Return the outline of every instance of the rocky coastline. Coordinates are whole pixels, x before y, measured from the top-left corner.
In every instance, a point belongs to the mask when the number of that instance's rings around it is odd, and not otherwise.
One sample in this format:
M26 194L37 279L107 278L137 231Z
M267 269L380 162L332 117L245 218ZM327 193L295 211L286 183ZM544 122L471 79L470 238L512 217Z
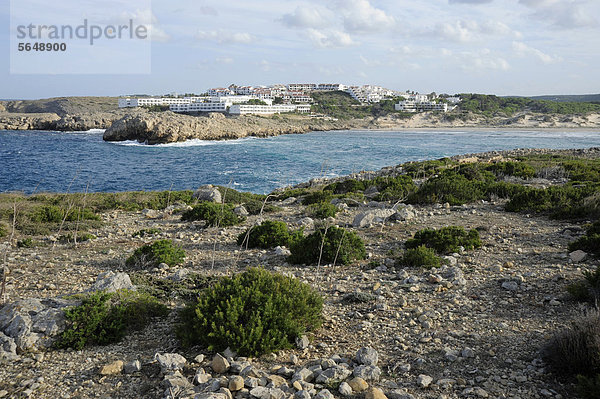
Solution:
M91 230L95 239L77 244L57 242L55 237L35 238L46 243L32 248L14 246L5 236L0 242L9 276L6 287L7 305L0 308L0 397L66 398L79 397L241 399L331 399L335 398L400 399L543 398L564 399L573 397L570 383L556 379L542 359L541 350L552 332L566 326L581 306L569 298L564 287L580 278L582 270L598 265L594 258L570 256L566 245L583 234L581 225L522 213L506 213L503 200L452 206L445 204L408 206L370 200L344 207L328 223L353 229L367 242L368 259L348 265L297 266L286 263L286 248L240 250L235 238L248 227L266 218L313 231L316 222L307 217L307 207L297 198L272 202L278 209L267 215L250 215L242 226L210 227L181 221L178 203L167 208L136 211L113 210L101 214L102 226ZM63 307L74 304L63 299L66 294L133 287L128 274L137 274L137 281L181 282L196 272L212 277L230 275L254 265L291 275L316 288L325 297L325 324L314 334L298 341L295 348L254 359L241 357L230 351L218 354L202 348L181 349L172 329L181 300L174 292L169 294L170 315L118 343L75 350L43 349L64 327ZM437 269L398 267L393 253L419 229L456 225L479 230L483 244L482 248L447 255L447 265ZM123 260L136 248L158 238L172 240L188 252L185 264L139 271L128 270ZM460 162L503 160L527 154L553 154L550 150L515 150L455 157ZM558 154L597 159L599 149L554 151ZM142 229L159 229L158 235L151 237L134 235ZM394 175L400 167L375 172L373 176ZM305 187L324 183L314 180Z
M12 102L0 102L0 130L42 130L65 131L86 131L92 129L105 129L104 140L111 141L135 140L152 144L158 144L183 141L192 139L211 140L233 139L251 136L263 137L285 134L298 134L312 131L362 129L392 130L411 129L459 129L463 128L482 129L486 128L509 129L594 129L600 128L600 114L576 115L555 115L528 113L521 113L511 117L499 116L490 117L476 114L453 115L434 113L419 113L407 117L393 114L384 116L342 120L326 117L312 117L307 115L287 114L268 116L245 115L241 116L228 116L218 113L203 115L184 115L171 112L153 112L143 109L116 109L113 99L98 100L93 98L76 100L68 98L48 100L42 103Z

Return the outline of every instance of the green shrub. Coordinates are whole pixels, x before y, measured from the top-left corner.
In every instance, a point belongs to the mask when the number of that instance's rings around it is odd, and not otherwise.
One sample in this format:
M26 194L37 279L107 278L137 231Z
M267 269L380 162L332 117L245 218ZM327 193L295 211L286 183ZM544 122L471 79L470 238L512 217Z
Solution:
M321 203L313 204L309 206L308 211L311 216L315 218L321 219L325 219L329 217L335 217L339 209L334 205L330 203L326 202Z
M17 247L22 248L31 248L35 247L35 243L32 238L29 237L22 240L17 241Z
M160 263L164 263L170 266L181 264L184 260L185 256L184 250L178 246L175 246L171 240L159 240L149 244L145 245L135 250L133 254L126 260L126 266L131 267L145 268L152 267L157 267Z
M180 299L187 302L195 300L198 295L198 291L207 287L214 285L215 279L202 274L193 272L186 274L184 278L176 281L172 279L157 276L140 271L129 274L132 282L136 287L138 292L147 294L164 301Z
M93 345L104 345L117 342L125 336L129 331L142 329L151 321L151 317L164 316L168 313L167 308L151 296L130 291L123 290L115 293L96 292L85 297L80 305L70 308L65 311L67 327L56 344L58 348L73 348L79 350L86 346Z
M575 318L567 329L556 333L545 348L544 355L547 361L554 369L557 373L570 376L575 376L579 374L590 376L600 373L600 313L596 310L592 310Z
M534 177L536 172L534 168L530 165L524 162L518 162L509 161L503 162L496 163L487 167L486 169L498 175L512 176L519 177L525 179L529 179Z
M256 268L252 268L230 278L224 278L215 285L202 291L196 303L188 305L181 313L181 324L178 329L178 335L185 346L201 345L215 351L221 351L229 347L242 356L255 356L281 349L292 348L295 338L308 331L313 330L319 327L322 321L322 309L323 301L320 295L308 285L300 282L296 279Z
M299 264L310 264L317 263L320 259L322 263L335 263L348 264L354 260L366 259L366 252L364 243L360 237L354 232L336 227L330 227L327 229L320 229L309 235L293 242L290 246L291 255L288 259L290 263Z
M333 194L331 191L327 191L321 190L323 191L315 191L308 194L303 197L302 202L303 205L308 205L326 202L330 202L333 198Z
M0 223L0 238L4 237L8 235L8 230L4 224Z
M231 204L220 204L207 202L203 202L195 206L190 210L183 213L182 218L183 221L193 221L202 220L206 221L206 226L216 226L223 227L236 225L241 223L246 219L235 214L233 210L234 206Z
M252 227L239 235L237 239L237 245L246 246L249 248L273 248L277 246L289 246L291 242L301 236L302 232L300 231L294 233L290 232L287 226L284 222L276 221L263 221L260 225Z
M404 266L415 267L420 267L429 269L435 267L439 267L445 263L444 259L438 256L434 250L423 245L422 245L415 248L411 248L406 250L403 255L399 260L399 264Z
M35 210L30 216L31 220L38 223L60 223L64 221L62 220L71 222L81 220L92 220L99 221L101 218L88 208L82 208L73 207L70 209L54 205L45 205Z
M414 234L414 238L407 240L405 244L406 248L410 249L425 246L434 250L438 253L442 254L458 252L462 246L465 250L475 249L481 247L481 243L478 231L474 229L467 232L463 227L457 226L448 226L438 230L432 229L427 229L421 230Z
M479 181L473 181L464 176L453 171L447 171L439 176L430 178L419 187L418 190L412 193L408 196L407 203L420 204L442 203L447 202L452 205L460 205L482 199L486 197L486 183Z
M367 188L365 181L361 181L354 179L348 179L340 182L332 183L324 187L324 190L331 191L335 194L345 194L350 192L354 192L363 191Z
M591 225L586 231L586 235L573 242L570 243L568 247L569 251L582 250L595 256L600 256L600 220Z
M577 375L577 384L576 389L579 396L583 399L600 399L600 374L596 374L595 376L588 377L584 375Z
M585 270L582 272L584 278L580 281L567 286L567 290L576 300L594 302L600 297L600 266L598 266L595 271L589 270Z
M148 228L146 229L142 229L133 233L132 237L141 237L157 235L161 233L161 230L157 228Z
M379 192L373 199L377 201L397 201L406 198L410 193L414 192L417 188L411 177L404 175L394 177L378 177L372 181L377 188Z

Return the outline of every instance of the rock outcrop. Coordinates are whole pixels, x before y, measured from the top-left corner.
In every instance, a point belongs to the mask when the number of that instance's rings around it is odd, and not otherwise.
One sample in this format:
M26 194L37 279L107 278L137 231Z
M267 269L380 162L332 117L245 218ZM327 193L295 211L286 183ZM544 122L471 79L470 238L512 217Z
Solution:
M212 113L207 116L194 116L178 114L169 111L159 113L145 112L131 113L116 121L104 132L104 141L116 141L135 140L152 144L157 144L183 141L193 139L211 140L226 139L235 139L250 136L264 137L285 134L292 134L305 133L310 131L325 130L356 127L354 124L312 119L299 116L289 116L274 118L245 115L237 117L228 117L219 113Z

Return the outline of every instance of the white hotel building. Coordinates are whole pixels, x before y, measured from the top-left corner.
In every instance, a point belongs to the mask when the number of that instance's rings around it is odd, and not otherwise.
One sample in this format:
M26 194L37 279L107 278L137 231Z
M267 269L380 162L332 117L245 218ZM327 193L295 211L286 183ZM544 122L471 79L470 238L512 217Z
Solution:
M402 101L395 105L395 111L414 112L439 111L444 112L448 111L448 103L437 103L429 101L422 101L422 102L411 100L405 100L407 101Z
M143 98L118 98L118 107L120 108L137 107L152 106L156 105L160 106L173 105L188 104L192 102L192 98L168 98L147 97Z
M261 105L239 104L234 104L229 109L229 113L234 115L253 114L260 114L265 115L291 112L306 113L310 113L310 105L304 104L292 105L294 104L276 105Z

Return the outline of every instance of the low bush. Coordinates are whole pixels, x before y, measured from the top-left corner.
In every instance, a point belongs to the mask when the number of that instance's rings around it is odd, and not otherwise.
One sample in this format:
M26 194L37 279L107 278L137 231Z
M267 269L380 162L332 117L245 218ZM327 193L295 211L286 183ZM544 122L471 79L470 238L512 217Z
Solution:
M221 204L208 202L204 202L195 206L190 210L184 212L182 216L182 221L194 221L203 220L206 222L206 226L216 226L223 227L236 225L241 223L246 219L235 214L233 210L234 206L231 204Z
M133 254L126 260L126 265L129 267L140 268L157 267L161 262L171 266L177 265L183 263L185 256L184 250L178 246L175 246L171 240L159 240L149 244L145 245L135 250Z
M35 247L35 243L32 238L28 237L20 241L19 239L17 242L17 247L22 248L31 248Z
M79 242L83 242L91 240L96 239L96 236L92 234L88 233L80 233L76 236L71 233L67 233L69 234L62 235L58 237L58 241L63 244L70 243L74 243L75 241Z
M284 222L278 221L263 221L260 225L252 227L239 235L237 239L237 245L246 246L249 248L273 248L277 246L289 246L291 242L303 235L301 231L291 233Z
M485 169L494 173L499 176L512 176L519 177L525 179L529 179L534 177L537 171L530 165L524 162L518 162L508 161L506 162L499 162L489 166Z
M567 286L567 290L576 300L584 302L585 301L594 302L600 298L600 265L594 271L588 270L583 271L583 279L573 284Z
M584 375L577 375L577 385L576 389L579 396L583 399L600 399L600 374L595 374L597 375L589 377Z
M399 264L403 266L414 267L420 267L428 269L435 267L439 267L445 263L444 259L438 256L434 250L423 245L422 245L415 248L411 248L406 250L398 261Z
M168 301L180 299L187 302L195 300L198 295L198 291L207 287L214 285L215 279L199 273L192 272L186 275L180 280L175 280L158 276L141 271L139 272L130 273L131 281L136 287L138 292L144 293L150 295L163 301Z
M79 350L86 346L95 345L104 345L117 342L125 336L129 331L142 329L150 322L152 317L165 316L168 312L167 308L156 299L148 295L125 290L114 293L108 293L101 291L91 294L83 299L80 305L70 308L65 311L67 327L55 345L60 348L73 348Z
M333 192L326 190L322 190L320 191L315 191L310 193L306 195L302 198L302 204L304 205L319 204L317 203L330 202L333 198Z
M427 229L421 230L414 234L414 238L407 240L405 244L406 248L410 249L424 246L432 249L441 254L458 252L462 246L465 250L469 250L481 247L481 243L478 231L474 229L467 231L462 227L458 226L448 226L438 230L432 229Z
M586 235L573 242L570 243L568 247L569 251L582 250L595 256L600 256L600 221L597 221L588 227L586 231Z
M579 374L587 376L592 376L600 373L600 313L596 310L591 310L586 313L578 316L575 319L568 328L555 334L545 348L544 353L544 357L557 373L569 376L575 376Z
M6 226L4 224L0 223L0 238L4 237L8 235L8 230Z
M322 263L335 263L348 264L355 260L366 259L366 252L364 243L360 237L354 232L336 227L330 227L326 229L320 229L309 235L301 238L291 243L290 247L291 255L288 259L290 263L299 264L310 264L317 263L320 259Z
M482 199L486 196L485 183L480 181L473 181L464 176L453 171L448 171L439 176L430 178L419 187L418 190L410 194L407 199L407 203L420 204L427 204L447 202L452 205L460 205Z
M42 223L60 223L64 221L68 221L71 222L81 220L90 220L99 221L101 216L95 214L93 211L88 208L74 208L76 207L68 208L62 207L55 205L45 205L36 209L29 217L33 222Z
M325 219L329 217L335 217L339 209L334 205L330 203L326 202L319 203L310 205L308 209L308 213L313 217L319 219Z
M161 233L161 230L157 228L149 228L145 229L142 229L133 233L132 237L140 237L151 236L156 235Z
M379 192L373 199L377 201L396 201L405 199L410 193L414 192L417 188L411 177L404 175L394 177L379 177L373 180L372 182L377 188Z
M229 347L242 356L256 356L278 350L292 347L296 338L306 332L318 328L322 322L322 298L314 289L294 278L256 268L252 268L243 273L222 279L215 285L200 292L197 302L187 306L180 314L181 323L177 330L178 335L185 346L200 345L214 351L221 351Z

